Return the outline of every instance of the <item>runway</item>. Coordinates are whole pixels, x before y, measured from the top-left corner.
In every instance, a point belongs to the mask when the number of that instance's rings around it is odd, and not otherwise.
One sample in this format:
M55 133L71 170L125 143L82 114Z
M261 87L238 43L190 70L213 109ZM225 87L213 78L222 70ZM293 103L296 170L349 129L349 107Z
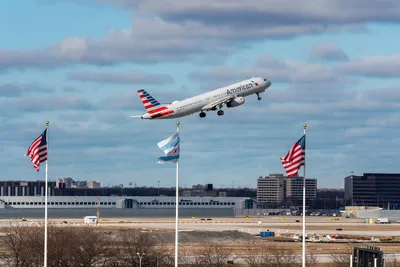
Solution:
M252 218L228 218L224 217L208 218L181 218L179 221L179 231L230 231L235 230L248 233L253 235L257 235L262 231L272 231L278 234L301 234L302 223L297 217L285 216L287 217L271 216L272 217ZM400 236L400 224L367 224L363 219L356 219L321 217L311 218L306 217L306 230L307 234L331 235L333 234L376 237L383 236ZM100 218L99 227L124 228L136 228L144 230L175 230L175 222L174 218L167 217L149 218L141 217L139 218ZM83 219L71 219L66 218L62 219L53 219L54 222L65 220L69 222L82 223Z

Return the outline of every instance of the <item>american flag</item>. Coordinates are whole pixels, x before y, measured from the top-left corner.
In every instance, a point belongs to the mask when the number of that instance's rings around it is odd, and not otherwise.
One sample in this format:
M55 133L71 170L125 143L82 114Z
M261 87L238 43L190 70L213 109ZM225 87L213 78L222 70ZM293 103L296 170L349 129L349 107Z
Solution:
M305 135L303 135L290 149L285 157L281 158L281 162L286 172L288 177L293 177L298 176L298 171L300 167L305 165Z
M40 164L41 163L47 160L47 127L46 129L39 137L34 140L28 149L27 153L24 155L30 157L30 161L33 163L34 167L37 171L38 173Z

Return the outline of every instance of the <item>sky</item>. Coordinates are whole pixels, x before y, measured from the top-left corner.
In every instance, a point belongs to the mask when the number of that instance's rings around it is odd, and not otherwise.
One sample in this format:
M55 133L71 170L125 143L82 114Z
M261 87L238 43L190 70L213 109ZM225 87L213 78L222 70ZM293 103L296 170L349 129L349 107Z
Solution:
M396 0L333 0L329 1L249 0L212 1L160 0L3 0L0 4L0 31L3 37L0 43L0 164L2 180L41 180L45 178L44 163L37 173L25 153L32 141L45 130L45 120L49 121L49 145L48 176L51 181L61 177L71 177L77 180L96 180L106 186L133 183L140 186L175 186L175 164L156 164L156 159L162 155L156 144L176 132L176 121L180 121L181 152L179 168L180 186L211 183L216 187L256 187L257 178L272 173L285 173L280 160L303 134L303 124L307 123L306 156L306 177L318 178L318 188L342 188L345 175L369 172L399 172L400 74L400 2ZM210 111L205 119L195 115L173 120L141 120L130 116L146 113L137 93L137 89L144 89L161 103L169 103L256 76L270 79L273 85L262 95L262 102L255 96L247 96L245 105L225 110L225 115L220 117Z

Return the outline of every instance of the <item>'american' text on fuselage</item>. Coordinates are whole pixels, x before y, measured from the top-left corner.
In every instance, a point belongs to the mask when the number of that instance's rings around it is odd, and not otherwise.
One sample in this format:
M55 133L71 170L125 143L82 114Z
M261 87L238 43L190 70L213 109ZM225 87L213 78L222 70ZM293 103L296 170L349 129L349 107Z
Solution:
M233 89L227 89L227 93L228 95L232 94L236 94L241 92L242 91L253 88L253 84L251 83L247 83L249 84L242 85Z

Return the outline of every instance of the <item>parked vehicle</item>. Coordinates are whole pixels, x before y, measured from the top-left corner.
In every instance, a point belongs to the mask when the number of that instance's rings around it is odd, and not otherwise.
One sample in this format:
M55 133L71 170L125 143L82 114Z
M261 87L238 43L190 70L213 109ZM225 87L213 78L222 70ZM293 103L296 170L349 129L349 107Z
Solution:
M389 223L389 219L387 218L377 218L376 223L379 224L388 224Z

